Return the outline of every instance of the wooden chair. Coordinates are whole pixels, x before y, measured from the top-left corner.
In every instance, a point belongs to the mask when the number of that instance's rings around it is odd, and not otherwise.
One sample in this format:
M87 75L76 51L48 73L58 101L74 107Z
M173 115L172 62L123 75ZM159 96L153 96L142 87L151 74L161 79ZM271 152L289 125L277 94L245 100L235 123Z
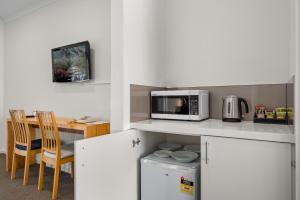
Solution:
M54 166L54 177L53 186L52 199L57 199L57 194L59 182L59 178L61 171L61 165L71 162L71 175L73 178L74 170L74 145L61 146L61 142L59 133L55 117L53 112L42 112L38 111L37 114L40 126L42 138L42 142L41 159L39 175L38 188L39 192L42 190L43 184L44 170L45 164L49 164Z
M18 163L18 157L21 156L25 157L25 163L24 172L23 185L27 185L28 183L29 171L29 167L31 160L32 157L41 152L41 139L36 140L32 140L31 135L31 133L28 124L25 113L23 110L11 110L9 111L11 116L12 124L14 135L14 147L13 158L11 176L11 180L15 179L16 174L16 170Z

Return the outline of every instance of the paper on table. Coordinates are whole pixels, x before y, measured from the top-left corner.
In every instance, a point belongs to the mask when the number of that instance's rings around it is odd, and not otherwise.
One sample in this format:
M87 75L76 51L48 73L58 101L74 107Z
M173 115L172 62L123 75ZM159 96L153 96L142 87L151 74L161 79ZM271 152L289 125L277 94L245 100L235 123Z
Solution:
M98 121L94 122L87 123L85 124L93 125L102 124L109 123L109 121Z

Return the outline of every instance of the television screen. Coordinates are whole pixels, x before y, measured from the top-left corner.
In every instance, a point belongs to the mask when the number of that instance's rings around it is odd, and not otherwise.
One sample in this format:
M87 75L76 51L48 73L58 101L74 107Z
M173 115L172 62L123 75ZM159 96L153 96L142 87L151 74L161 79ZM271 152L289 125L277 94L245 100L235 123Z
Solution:
M52 49L52 60L53 78L53 82L79 82L86 81L91 79L91 74L90 51L90 46L88 41L83 42L57 48Z

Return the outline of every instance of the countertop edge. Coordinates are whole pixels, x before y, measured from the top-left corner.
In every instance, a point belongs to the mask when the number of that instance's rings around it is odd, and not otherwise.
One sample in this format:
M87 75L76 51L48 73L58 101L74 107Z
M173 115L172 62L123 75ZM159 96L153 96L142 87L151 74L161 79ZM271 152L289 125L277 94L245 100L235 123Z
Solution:
M229 138L243 139L254 140L274 142L285 143L289 143L294 144L295 142L295 135L293 134L285 134L265 132L261 131L262 132L254 132L242 130L231 130L216 128L217 129L211 128L193 128L182 130L182 128L176 127L165 127L167 128L156 127L151 124L145 124L143 123L135 122L130 124L130 127L137 130L144 131L162 133L181 135L198 136L209 136Z

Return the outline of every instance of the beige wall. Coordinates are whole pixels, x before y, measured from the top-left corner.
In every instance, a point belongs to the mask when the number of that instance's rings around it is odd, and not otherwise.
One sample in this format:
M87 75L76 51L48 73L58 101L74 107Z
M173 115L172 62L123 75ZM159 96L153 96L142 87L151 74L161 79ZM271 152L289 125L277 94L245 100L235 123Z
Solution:
M130 122L133 122L145 120L150 118L151 116L151 112L150 107L151 101L150 97L151 95L151 91L158 90L162 90L166 88L137 85L130 85Z

